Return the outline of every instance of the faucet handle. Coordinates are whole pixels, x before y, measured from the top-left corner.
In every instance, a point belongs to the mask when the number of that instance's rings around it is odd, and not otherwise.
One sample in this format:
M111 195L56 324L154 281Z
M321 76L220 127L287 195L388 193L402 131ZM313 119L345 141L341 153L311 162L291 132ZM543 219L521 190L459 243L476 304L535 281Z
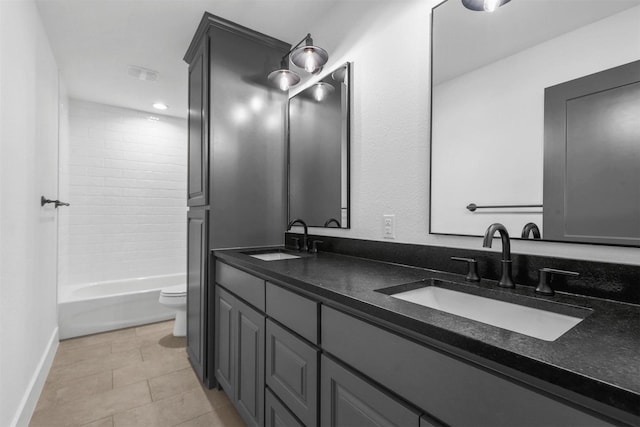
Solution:
M451 260L456 261L462 262L466 262L468 267L468 272L465 278L465 280L472 282L479 282L481 279L478 273L477 268L478 264L476 260L472 258L456 257L451 257Z
M536 293L549 296L554 295L554 291L551 287L549 283L549 279L551 275L555 274L568 276L572 277L576 277L580 275L578 272L568 271L550 268L543 268L539 270L539 274L538 285L535 291Z
M323 243L323 241L319 240L312 240L311 245L310 249L309 247L309 252L312 253L317 253L318 251L317 245Z
M300 250L299 239L298 237L291 237L292 242L293 240L295 250L298 251Z

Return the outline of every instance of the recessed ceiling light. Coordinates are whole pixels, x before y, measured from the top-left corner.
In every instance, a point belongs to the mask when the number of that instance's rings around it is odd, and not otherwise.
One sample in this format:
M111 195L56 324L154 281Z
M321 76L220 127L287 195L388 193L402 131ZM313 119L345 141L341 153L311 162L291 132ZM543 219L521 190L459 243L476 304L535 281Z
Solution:
M165 104L160 102L157 102L153 104L153 107L159 110L167 110L168 108L169 107Z

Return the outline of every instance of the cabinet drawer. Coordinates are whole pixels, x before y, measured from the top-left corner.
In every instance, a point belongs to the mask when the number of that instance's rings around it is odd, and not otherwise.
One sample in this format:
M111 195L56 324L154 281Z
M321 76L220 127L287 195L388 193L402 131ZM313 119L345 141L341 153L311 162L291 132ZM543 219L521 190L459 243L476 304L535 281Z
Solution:
M447 424L453 425L496 426L589 426L605 426L609 424L571 407L498 376L351 316L322 305L321 343L324 349L395 393Z
M268 388L265 391L265 427L306 427L298 421L295 417L274 395Z
M216 265L216 282L246 301L255 307L264 312L265 308L265 282L261 279L223 263L217 260Z
M267 282L266 285L266 313L306 339L316 344L318 343L318 315L319 305L318 303L282 288Z
M269 387L306 426L317 426L318 388L317 378L318 374L318 350L278 325L269 318L266 325L266 383Z
M321 359L321 425L334 427L369 426L385 426L420 427L420 414L384 392L354 373L323 355Z

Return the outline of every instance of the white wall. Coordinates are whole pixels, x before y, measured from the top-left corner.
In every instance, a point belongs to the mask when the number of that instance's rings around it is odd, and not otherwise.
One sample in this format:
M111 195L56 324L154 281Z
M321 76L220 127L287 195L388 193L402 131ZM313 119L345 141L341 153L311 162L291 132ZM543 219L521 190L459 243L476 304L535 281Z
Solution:
M316 27L309 29L317 44L328 49L331 61L324 68L329 70L346 61L353 61L353 92L351 188L352 228L348 230L329 230L313 229L314 233L362 239L383 240L383 214L396 214L396 242L423 244L476 249L481 249L481 238L433 235L428 235L429 185L429 46L431 9L440 0L422 0L374 1L339 2L331 13L320 18ZM636 249L631 248L540 242L513 241L512 248L513 252L563 257L640 264ZM492 251L499 251L501 246L497 243Z
M58 80L57 67L34 3L28 0L12 1L2 0L0 4L0 152L0 243L0 426L27 425L57 347L57 325L55 259L56 212L51 206L41 207L39 201L41 195L55 198L57 190L56 169L57 165L57 126Z
M513 213L505 211L473 213L464 208L470 202L482 205L543 204L544 88L634 61L640 57L640 6L568 33L441 84L434 88L434 109L432 191L432 230L439 233L481 235L491 222L500 222L517 235L527 222L534 221L542 230L542 209L525 209L539 213ZM589 46L589 52L585 56L583 46Z
M68 166L61 176L71 207L61 212L60 286L102 281L182 273L186 272L186 209L187 147L186 120L156 114L157 121L149 120L150 114L132 110L72 99L69 108L69 127Z

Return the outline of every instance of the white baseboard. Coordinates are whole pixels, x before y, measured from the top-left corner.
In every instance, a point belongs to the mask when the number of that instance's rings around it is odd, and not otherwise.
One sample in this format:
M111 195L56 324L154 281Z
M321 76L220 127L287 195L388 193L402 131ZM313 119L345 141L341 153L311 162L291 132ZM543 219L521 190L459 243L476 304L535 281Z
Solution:
M32 377L14 417L11 427L28 427L30 421L36 406L52 364L59 344L58 331L58 327L56 327Z

